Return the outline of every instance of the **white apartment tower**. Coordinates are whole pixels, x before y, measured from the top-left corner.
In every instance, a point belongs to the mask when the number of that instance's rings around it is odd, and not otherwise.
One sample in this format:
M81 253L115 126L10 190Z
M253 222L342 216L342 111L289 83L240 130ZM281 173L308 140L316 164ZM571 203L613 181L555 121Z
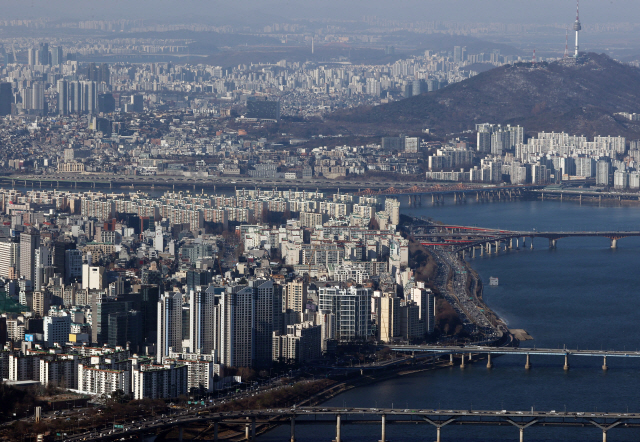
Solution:
M157 318L157 332L156 361L161 364L163 357L168 356L171 348L175 351L181 351L182 347L182 297L181 293L177 293L165 292L158 301Z

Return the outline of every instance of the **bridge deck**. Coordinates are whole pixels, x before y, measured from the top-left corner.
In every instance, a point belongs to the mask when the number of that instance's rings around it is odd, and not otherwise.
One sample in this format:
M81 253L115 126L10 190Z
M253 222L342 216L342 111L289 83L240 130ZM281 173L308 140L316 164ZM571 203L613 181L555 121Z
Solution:
M117 440L126 435L143 434L175 427L187 427L198 424L209 425L216 423L224 423L232 426L263 425L287 425L295 418L295 425L335 425L339 415L341 425L380 425L382 416L385 416L385 425L413 425L420 424L440 428L449 425L493 425L497 426L512 425L522 430L530 426L571 427L590 427L605 432L619 425L622 428L640 428L640 413L626 413L566 411L541 411L529 410L525 411L507 410L448 410L422 409L313 407L312 407L291 408L268 410L253 410L178 416L145 423L138 423L110 433L81 433L67 438L67 440L85 440L90 435L90 440L99 441Z
M481 354L504 355L528 355L573 356L586 356L640 358L640 351L622 351L604 350L556 349L534 348L506 347L482 347L468 346L464 347L448 346L390 346L391 351L404 352L426 352L445 355L452 354Z

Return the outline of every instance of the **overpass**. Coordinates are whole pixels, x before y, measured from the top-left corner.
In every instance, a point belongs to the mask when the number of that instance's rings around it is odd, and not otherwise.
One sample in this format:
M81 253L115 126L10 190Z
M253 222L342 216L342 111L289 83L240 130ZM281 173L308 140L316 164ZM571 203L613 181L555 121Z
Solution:
M263 426L290 425L290 442L297 442L296 425L330 425L335 427L334 442L343 442L342 430L345 425L369 425L380 426L381 442L388 442L388 426L409 426L424 425L425 437L429 438L431 431L435 430L436 442L441 442L441 434L446 426L511 426L518 430L520 441L524 441L524 433L527 428L535 426L556 427L594 427L602 432L604 442L606 442L608 432L615 428L635 429L640 427L640 413L566 412L551 411L472 410L401 409L392 408L294 407L289 409L265 410L253 410L229 412L208 412L201 410L199 415L184 415L171 418L161 418L154 421L133 423L117 429L109 434L106 430L100 430L68 436L65 440L72 441L90 440L95 441L110 441L137 436L141 441L145 435L175 427L179 428L179 442L183 440L181 429L201 423L206 428L197 437L202 437L209 432L215 442L219 440L219 425L233 426L244 429L244 440L255 441L257 428ZM326 436L328 442L331 436Z
M463 369L465 365L465 356L471 362L473 355L487 355L487 367L492 369L493 365L491 359L491 355L519 355L526 356L525 369L531 369L531 356L555 356L564 357L564 370L569 370L570 366L569 361L570 357L599 357L603 358L603 364L602 369L606 371L608 369L607 358L640 358L640 351L626 351L577 349L557 348L559 349L507 347L466 346L460 346L398 345L389 347L392 351L408 353L415 355L417 353L428 353L443 356L449 355L451 365L454 361L454 357L460 357L461 362L460 365Z

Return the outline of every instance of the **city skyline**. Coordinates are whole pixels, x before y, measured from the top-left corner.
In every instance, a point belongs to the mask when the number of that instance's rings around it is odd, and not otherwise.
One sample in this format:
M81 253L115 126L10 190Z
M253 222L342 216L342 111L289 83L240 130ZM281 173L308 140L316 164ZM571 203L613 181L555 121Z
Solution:
M629 383L639 328L636 259L640 243L640 20L640 3L627 0L449 0L349 1L239 0L235 2L124 0L6 2L0 22L0 406L0 437L4 440L108 440L153 437L307 441L328 434L295 423L335 423L335 440L422 440L434 430L436 438L502 440L518 427L520 438L587 440L589 430L635 432L640 426L639 389ZM377 429L349 425L357 413ZM595 358L603 363L596 368L576 361ZM479 424L502 426L499 431L472 427Z

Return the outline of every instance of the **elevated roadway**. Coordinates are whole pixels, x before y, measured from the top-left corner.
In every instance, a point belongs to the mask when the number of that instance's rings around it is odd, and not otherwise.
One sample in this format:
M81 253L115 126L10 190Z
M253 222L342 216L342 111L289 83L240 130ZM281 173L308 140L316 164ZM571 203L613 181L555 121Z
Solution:
M444 427L457 425L468 426L499 426L510 425L517 429L523 442L525 429L534 426L559 427L591 427L602 431L603 442L607 442L607 433L615 428L640 428L640 413L613 413L570 411L543 411L529 410L525 411L505 410L445 410L423 409L312 407L293 408L288 409L256 410L216 413L208 413L204 410L199 411L199 415L186 415L127 425L110 433L104 429L68 436L66 440L73 441L89 440L98 441L109 441L150 434L178 426L181 442L183 428L199 424L206 427L206 431L211 433L208 438L219 441L218 431L221 424L245 429L245 440L255 441L257 428L261 426L289 425L291 430L289 441L296 442L296 425L335 425L335 442L343 442L342 430L344 425L375 425L380 427L381 441L387 442L388 426L407 425L424 425L425 437L431 437L429 428L435 429L435 441L441 442L441 434ZM201 432L200 437L205 435Z
M525 368L531 368L531 356L557 356L564 357L564 369L569 370L569 357L599 357L603 358L603 370L608 370L607 358L611 357L616 358L640 358L640 351L593 350L587 349L572 349L564 348L560 349L540 348L500 347L474 346L460 346L398 345L389 347L392 351L410 353L414 354L419 353L427 353L441 355L445 356L449 355L452 364L455 356L461 357L461 366L464 367L466 355L470 360L473 355L487 355L488 359L487 367L492 367L491 355L521 355L526 356Z
M522 239L523 247L526 246L526 238L530 239L533 249L533 238L542 238L549 239L549 248L556 248L558 239L574 237L601 237L609 239L611 248L616 248L618 240L628 237L640 237L640 231L514 231L484 228L475 226L441 225L434 224L429 226L419 226L415 231L413 236L418 241L427 246L441 246L450 247L456 252L463 252L469 250L475 254L475 249L479 248L482 254L484 248L489 254L494 246L497 253L500 249L502 244L506 248L513 248L513 241L516 240L516 247L520 247L518 242Z
M325 178L285 179L224 176L220 177L183 176L173 175L141 176L120 175L97 173L61 173L49 175L12 175L0 177L0 183L38 188L43 187L84 187L88 186L97 188L131 186L142 186L146 187L157 186L169 187L174 186L214 189L243 188L272 188L277 187L284 190L297 188L314 190L319 189L340 189L355 191L371 187L379 190L391 187L409 188L425 184L421 182L399 182L384 180L374 183L362 181L355 179L342 179L330 180Z

